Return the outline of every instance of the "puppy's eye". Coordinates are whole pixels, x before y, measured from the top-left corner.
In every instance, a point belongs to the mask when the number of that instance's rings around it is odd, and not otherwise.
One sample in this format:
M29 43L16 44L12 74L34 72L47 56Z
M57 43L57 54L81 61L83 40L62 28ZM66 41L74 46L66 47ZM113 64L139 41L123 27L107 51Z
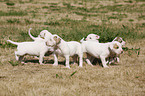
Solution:
M119 49L119 47L116 43L113 47L115 48L113 49Z
M92 39L91 36L90 39Z

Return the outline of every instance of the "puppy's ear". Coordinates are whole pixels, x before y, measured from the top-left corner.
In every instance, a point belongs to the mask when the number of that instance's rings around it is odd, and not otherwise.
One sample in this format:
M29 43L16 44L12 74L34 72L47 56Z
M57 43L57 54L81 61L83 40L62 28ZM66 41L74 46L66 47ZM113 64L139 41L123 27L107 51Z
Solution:
M61 39L59 37L56 42L58 45L61 41Z
M116 38L112 41L118 41L118 37L114 37Z
M57 36L54 36L53 38L57 43Z
M96 36L98 40L99 38L101 37L97 35Z

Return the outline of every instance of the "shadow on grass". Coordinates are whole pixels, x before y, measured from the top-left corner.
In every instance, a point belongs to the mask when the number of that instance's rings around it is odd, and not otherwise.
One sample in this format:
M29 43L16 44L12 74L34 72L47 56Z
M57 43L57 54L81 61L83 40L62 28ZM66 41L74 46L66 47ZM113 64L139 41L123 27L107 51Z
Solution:
M30 63L39 64L39 59L33 59L29 60L24 60L25 63ZM48 64L52 65L54 62L54 60L44 60L43 62L44 64ZM65 61L58 61L58 64L61 65L65 65Z

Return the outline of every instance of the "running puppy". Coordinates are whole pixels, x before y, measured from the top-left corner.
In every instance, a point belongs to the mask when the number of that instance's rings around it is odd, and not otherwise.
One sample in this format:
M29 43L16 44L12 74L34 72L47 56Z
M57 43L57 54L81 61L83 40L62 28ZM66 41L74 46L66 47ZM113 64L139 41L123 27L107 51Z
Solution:
M9 42L13 44L17 45L17 51L15 51L15 57L17 61L22 61L23 57L26 55L39 56L39 63L42 64L43 64L42 61L43 63L43 58L46 52L48 52L52 47L53 45L54 47L55 43L52 39L51 43L50 41L44 42L14 42L10 40L6 40Z
M106 43L99 43L92 41L83 41L82 44L83 52L85 52L91 55L92 56L94 56L96 58L100 58L102 63L103 67L108 67L107 64L107 63L106 59L110 57L111 55L111 57L115 55L121 54L123 52L122 45L118 42L117 41ZM89 62L89 58L87 63L91 65L92 65L90 61Z

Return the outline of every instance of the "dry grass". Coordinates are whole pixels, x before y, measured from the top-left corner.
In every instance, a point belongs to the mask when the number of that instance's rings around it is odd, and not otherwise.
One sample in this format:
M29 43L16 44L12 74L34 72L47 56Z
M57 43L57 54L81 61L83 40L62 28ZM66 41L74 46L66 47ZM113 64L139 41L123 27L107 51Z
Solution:
M6 5L7 0L2 0L0 3L0 13L1 17L0 22L0 84L0 96L97 96L145 96L145 52L144 25L145 23L144 2L137 2L143 0L137 0L133 2L130 0L109 0L111 1L103 0L89 0L72 0L68 1L64 0L23 0L18 1L16 0L9 0L9 2L13 2L15 5ZM121 61L117 64L110 65L110 68L102 68L98 63L93 65L94 67L88 65L84 62L83 68L79 68L78 65L71 65L71 69L66 69L64 66L64 58L59 57L59 66L56 67L52 66L53 60L53 56L45 57L45 61L46 65L39 65L38 60L33 58L29 56L26 57L28 64L25 65L15 61L14 52L16 49L16 47L7 43L6 40L10 38L15 41L31 41L27 33L28 29L32 26L33 30L32 34L36 36L39 34L40 30L47 29L52 33L56 33L62 37L66 40L75 40L79 41L82 37L87 35L90 32L98 32L97 29L103 32L107 30L102 27L105 23L105 28L115 28L106 32L120 30L123 24L125 26L124 31L129 30L135 32L142 33L142 35L138 35L135 37L127 36L129 38L123 37L127 42L126 47L130 48L140 48L140 54L138 55L132 50L124 52L120 57ZM14 12L9 15L10 10ZM96 27L87 27L90 26L95 26ZM120 10L124 8L124 11ZM114 11L113 8L116 8ZM120 8L118 8L119 4Z

